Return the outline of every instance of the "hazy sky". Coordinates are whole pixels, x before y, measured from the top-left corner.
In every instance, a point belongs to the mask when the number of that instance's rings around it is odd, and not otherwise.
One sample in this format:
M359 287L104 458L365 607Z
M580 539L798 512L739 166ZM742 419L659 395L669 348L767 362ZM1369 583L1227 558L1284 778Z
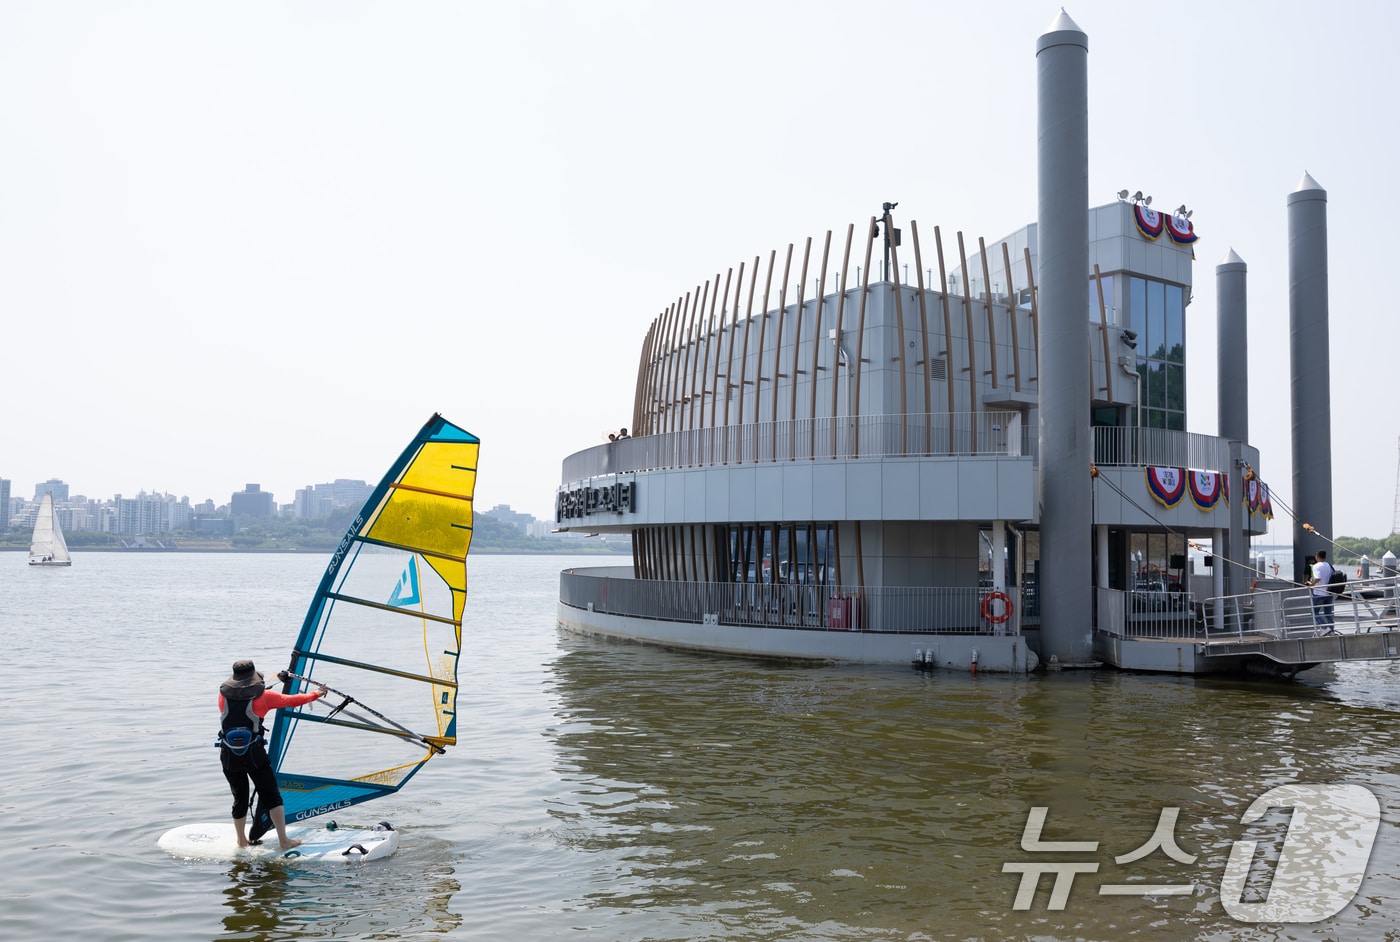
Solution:
M1043 2L423 2L0 2L0 300L5 326L0 472L20 495L52 476L91 498L153 490L221 502L251 481L289 502L296 488L341 477L375 480L434 410L482 437L478 507L500 504L548 518L563 459L629 422L640 343L651 320L677 296L754 255L864 221L892 199L899 222L996 239L1035 219L1035 42L1060 10ZM1291 539L1286 198L1306 170L1328 191L1335 535L1388 535L1396 512L1398 327L1387 287L1393 226L1374 189L1397 165L1395 41L1400 25L1394 4L1088 1L1066 7L1089 37L1091 202L1142 188L1162 210L1188 203L1199 234L1194 302L1188 309L1188 418L1193 432L1216 433L1215 267L1232 247L1249 264L1250 434L1276 498L1275 536Z

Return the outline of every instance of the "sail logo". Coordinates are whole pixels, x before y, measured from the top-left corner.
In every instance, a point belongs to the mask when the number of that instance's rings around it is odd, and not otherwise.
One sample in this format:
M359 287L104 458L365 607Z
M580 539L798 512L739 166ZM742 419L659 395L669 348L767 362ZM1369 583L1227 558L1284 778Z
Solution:
M359 531L364 521L363 512L353 521L333 555L328 568L328 573L334 573L338 567L355 536Z
M419 604L421 600L416 557L410 557L409 564L402 574L388 600L389 605L400 607Z
M290 816L290 820L300 821L323 814L352 806L354 802L347 800L343 800L298 812Z

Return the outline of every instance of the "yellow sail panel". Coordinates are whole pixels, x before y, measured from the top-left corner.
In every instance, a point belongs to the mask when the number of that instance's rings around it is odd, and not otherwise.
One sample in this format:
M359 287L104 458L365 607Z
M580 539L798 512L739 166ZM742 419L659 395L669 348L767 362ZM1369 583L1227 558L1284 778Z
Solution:
M473 521L470 502L449 498L444 498L398 489L392 494L366 534L369 539L432 553L443 554L460 561L465 559L469 548Z
M476 478L475 464L479 446L474 443L427 443L387 496L365 534L370 539L465 559L469 549L473 522L472 496Z
M475 443L443 442L429 442L424 445L410 467L404 473L399 482L401 486L446 494L457 495L470 499L474 490L479 445Z

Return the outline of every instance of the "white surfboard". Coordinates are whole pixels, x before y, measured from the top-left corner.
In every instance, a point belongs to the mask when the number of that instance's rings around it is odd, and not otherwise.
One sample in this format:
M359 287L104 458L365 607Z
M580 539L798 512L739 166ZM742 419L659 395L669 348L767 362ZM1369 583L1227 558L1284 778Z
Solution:
M238 858L255 859L280 859L292 861L333 861L351 863L388 857L398 848L399 833L384 821L372 828L287 826L288 836L303 843L287 851L281 849L275 831L264 835L260 844L239 849L231 820L182 825L165 832L158 841L158 847L174 856L189 859L233 860Z

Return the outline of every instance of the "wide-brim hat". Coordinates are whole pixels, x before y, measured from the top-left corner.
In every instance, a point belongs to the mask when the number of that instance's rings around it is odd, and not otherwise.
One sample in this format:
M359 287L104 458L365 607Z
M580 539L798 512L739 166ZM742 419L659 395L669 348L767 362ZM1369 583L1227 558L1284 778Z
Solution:
M255 670L254 661L247 659L241 659L233 663L233 674L220 686L220 691L226 697L237 699L251 699L261 694L265 688L264 676Z

